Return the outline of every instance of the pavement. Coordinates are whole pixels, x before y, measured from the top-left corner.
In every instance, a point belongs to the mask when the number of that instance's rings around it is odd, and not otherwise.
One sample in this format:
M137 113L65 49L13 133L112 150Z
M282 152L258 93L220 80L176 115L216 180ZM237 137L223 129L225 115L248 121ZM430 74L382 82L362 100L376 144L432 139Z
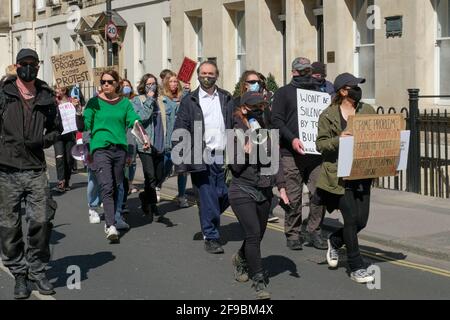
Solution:
M81 172L72 178L72 191L54 197L58 205L51 242L52 257L47 274L56 289L56 295L49 298L33 292L32 299L72 300L77 299L100 300L127 299L144 300L253 300L254 296L250 283L241 284L234 281L231 263L231 255L238 250L244 238L239 224L229 208L221 218L221 233L225 255L211 255L204 252L198 217L198 209L195 205L181 210L172 199L176 195L175 178L169 179L163 186L160 210L165 215L152 223L142 215L137 194L130 195L128 204L131 212L124 217L131 227L129 231L121 233L120 244L110 244L105 238L102 225L89 225L86 201L86 175ZM306 246L302 251L291 251L286 247L282 221L269 225L261 246L264 266L270 278L269 290L274 300L323 299L385 300L394 299L450 299L450 262L444 259L437 259L409 251L414 247L402 248L393 246L402 244L401 240L435 239L432 235L443 233L450 224L444 219L428 223L426 227L420 228L406 218L421 214L425 218L429 218L431 213L434 221L442 216L448 218L448 210L435 204L435 199L425 199L420 206L403 194L396 196L389 191L374 190L371 217L367 228L361 236L361 250L366 261L379 269L379 279L376 288L359 285L349 279L345 261L345 252L341 251L339 269L329 271L324 252ZM14 281L0 264L0 299L11 299ZM331 229L339 224L339 214L327 215L326 223ZM56 183L54 161L49 155L49 170L51 185ZM139 165L136 180L138 186L142 181L142 173ZM365 237L377 235L377 241L367 241ZM79 287L69 286L75 282ZM282 214L277 207L276 214ZM420 220L423 225L428 220Z

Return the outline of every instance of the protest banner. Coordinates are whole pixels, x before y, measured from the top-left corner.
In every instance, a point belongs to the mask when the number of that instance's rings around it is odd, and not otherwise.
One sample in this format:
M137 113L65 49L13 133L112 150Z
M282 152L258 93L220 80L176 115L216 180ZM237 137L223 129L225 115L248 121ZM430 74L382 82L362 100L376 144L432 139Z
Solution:
M391 176L396 176L398 171L402 141L401 137L406 125L405 121L400 113L393 115L363 115L349 116L347 130L353 134L353 150L345 155L340 153L339 162L346 162L344 163L339 163L340 168L349 167L348 161L352 161L350 174L345 180L355 180Z
M73 104L69 102L66 103L63 103L58 105L63 127L63 130L65 130L61 133L64 134L72 132L77 131L76 118L76 110Z
M179 80L185 83L189 83L194 72L196 68L197 64L196 62L186 57L185 57L182 64L177 76L178 80Z
M315 144L318 133L318 123L320 114L331 104L331 96L327 93L305 90L301 89L297 89L298 122L300 139L304 146L306 154L314 154L319 155L320 153L316 150L316 146Z
M84 55L84 51L82 50L68 52L63 54L52 56L51 59L56 85L58 87L66 87L70 86L87 81L90 81L90 75L86 59Z
M93 76L94 86L96 86L100 85L100 78L103 73L104 72L113 70L120 74L118 65L113 65L115 66L100 67L91 69L93 70Z

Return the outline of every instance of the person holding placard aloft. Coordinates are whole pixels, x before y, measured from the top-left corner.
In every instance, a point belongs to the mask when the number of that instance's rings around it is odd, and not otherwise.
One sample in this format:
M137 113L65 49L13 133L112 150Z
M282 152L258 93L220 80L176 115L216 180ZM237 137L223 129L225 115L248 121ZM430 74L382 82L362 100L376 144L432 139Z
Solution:
M357 114L376 114L374 108L370 105L360 102L362 95L362 91L358 84L364 83L365 79L355 77L347 72L337 77L334 84L337 93L331 105L320 115L318 137L316 141L317 150L322 153L323 160L317 185L317 191L312 201L317 205L325 205L330 213L339 208L344 220L344 227L333 233L328 240L327 261L330 267L337 268L339 259L338 250L345 244L347 252L348 262L351 272L351 278L358 283L372 282L374 278L367 271L360 253L357 234L366 226L369 214L371 179L348 181L338 178L337 172L340 137L352 136L351 132L346 130L349 116Z

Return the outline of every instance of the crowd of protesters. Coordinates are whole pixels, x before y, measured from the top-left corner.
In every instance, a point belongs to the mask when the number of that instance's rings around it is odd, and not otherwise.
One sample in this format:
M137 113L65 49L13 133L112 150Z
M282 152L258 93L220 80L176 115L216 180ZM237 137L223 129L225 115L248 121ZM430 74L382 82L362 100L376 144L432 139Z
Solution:
M49 258L49 242L54 214L57 206L50 193L44 149L54 145L58 181L54 191L62 193L70 190L70 179L74 165L73 152L82 154L88 177L87 196L89 223L101 224L100 208L103 206L106 238L113 242L119 240L120 230L130 229L123 216L129 212L126 202L129 194L138 193L143 214L150 221L163 215L158 206L160 188L169 176L177 175L178 194L176 199L180 209L190 206L185 191L190 174L199 210L200 225L206 253L223 254L220 232L220 216L230 205L242 228L244 235L242 246L231 258L235 279L240 282L252 281L257 299L269 299L267 275L261 261L261 244L268 222L278 220L273 214L274 187L278 187L280 204L285 211L285 232L287 248L300 251L304 244L325 251L329 267L336 268L339 260L338 250L345 245L352 279L360 283L373 281L361 256L358 243L358 234L368 222L371 180L344 181L336 176L339 147L339 138L352 135L346 128L349 115L375 113L373 107L362 102L361 85L365 80L346 73L339 75L332 84L326 78L326 66L319 62L312 63L306 58L296 58L292 64L292 81L275 92L268 91L265 76L254 70L245 71L240 78L239 89L233 98L227 91L218 87L219 69L214 61L203 61L197 69L198 89L191 91L191 83L181 83L172 70L163 70L159 78L149 73L142 76L135 91L131 82L114 71L105 71L100 78L100 86L95 96L85 103L83 98L69 93L71 88L51 88L37 77L39 58L34 50L24 49L18 53L16 62L17 74L6 77L0 82L1 139L0 172L0 246L3 263L16 278L14 297L22 300L30 295L30 282L43 294L54 294L53 287L46 277L45 268ZM316 146L321 155L307 155L299 133L297 89L329 93L333 102L320 116ZM278 129L279 142L268 132L264 144L266 153L280 152L280 161L275 171L259 157L252 158L264 145L238 133L247 131L264 132L260 129ZM65 134L58 106L69 102L75 108L77 129L83 133L82 144L77 144L74 131ZM338 208L342 214L345 226L327 237L321 228L326 210L332 212ZM21 233L20 207L23 201L28 215L28 252L24 253L24 239ZM144 187L140 192L134 181L139 156L144 176ZM303 219L303 185L309 189L309 216ZM207 156L196 162L194 149L199 148ZM199 128L203 138L201 145L196 145L195 132ZM191 139L178 138L177 129L187 133ZM227 129L235 132L231 145L227 140ZM181 147L183 161L175 161L173 157L178 154ZM239 162L238 153L228 151L241 150L244 158Z

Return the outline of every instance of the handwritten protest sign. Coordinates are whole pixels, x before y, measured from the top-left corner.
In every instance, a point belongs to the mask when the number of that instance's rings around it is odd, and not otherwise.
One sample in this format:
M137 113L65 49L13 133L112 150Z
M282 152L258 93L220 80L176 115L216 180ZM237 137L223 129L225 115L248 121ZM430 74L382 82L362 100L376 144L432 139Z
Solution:
M353 144L353 158L351 168L350 176L345 179L349 180L353 180L382 177L387 176L396 176L400 159L401 141L401 133L405 128L406 124L401 113L394 115L358 115L349 117L347 130L353 134L354 141Z
M189 83L197 65L197 63L189 58L185 57L178 73L178 80L183 81L181 82Z
M63 103L58 106L60 113L61 118L64 131L61 133L64 134L72 132L77 131L76 118L76 110L73 104L69 102L65 103Z
M73 51L58 55L52 56L51 59L53 70L54 75L57 87L66 87L74 85L81 82L90 81L90 75L86 59L85 59L83 50L79 50L77 51Z
M119 67L116 65L112 66L95 68L91 69L93 70L93 75L94 85L97 86L99 85L101 79L100 78L103 73L103 72L110 71L112 70L117 72L118 74L119 72Z
M320 154L316 149L315 143L318 133L318 122L320 114L331 104L331 96L326 93L312 91L300 89L297 89L298 120L300 139L304 145L306 154L314 154L318 155Z

